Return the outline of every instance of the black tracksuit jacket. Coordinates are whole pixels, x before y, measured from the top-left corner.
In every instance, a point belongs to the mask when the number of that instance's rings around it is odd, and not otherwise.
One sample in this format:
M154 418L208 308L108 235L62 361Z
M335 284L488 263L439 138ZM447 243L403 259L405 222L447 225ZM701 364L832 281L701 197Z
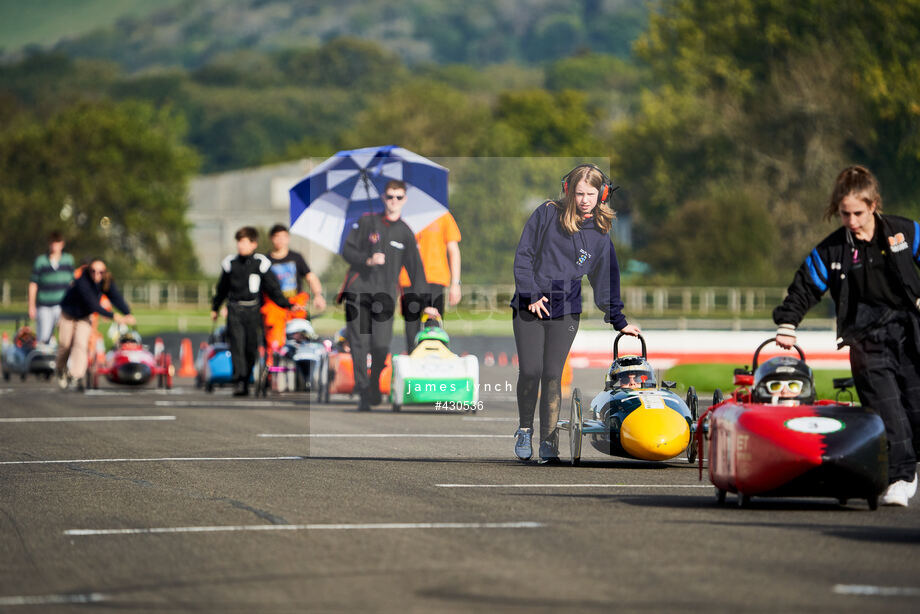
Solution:
M774 310L773 317L776 325L789 324L797 327L808 310L819 302L824 293L829 290L836 306L838 347L851 344L855 333L853 317L855 310L850 308L850 285L849 274L855 245L851 232L844 226L829 235L814 248L797 271L783 303ZM876 233L880 232L887 238L891 256L887 259L902 287L909 302L920 312L920 275L917 268L920 264L920 223L900 216L876 214Z
M415 236L404 220L388 221L384 214L368 214L359 218L355 228L350 232L343 246L342 255L350 266L340 297L384 293L395 301L398 291L398 276L404 265L412 282L411 291L419 295L430 294ZM385 253L385 264L372 266L366 264L367 259L375 252Z

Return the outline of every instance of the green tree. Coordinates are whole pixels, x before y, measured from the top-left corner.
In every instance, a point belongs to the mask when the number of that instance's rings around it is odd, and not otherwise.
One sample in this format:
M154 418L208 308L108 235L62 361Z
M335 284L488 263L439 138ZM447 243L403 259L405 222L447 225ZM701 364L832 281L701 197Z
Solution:
M45 121L23 114L0 130L0 205L4 218L4 231L0 249L0 260L7 271L26 271L34 255L43 249L48 231L57 228L64 230L71 251L78 257L103 256L118 275L183 277L195 274L198 267L190 241L185 214L187 207L187 182L198 161L192 151L182 144L182 124L177 118L146 103L96 103L82 103L57 113Z

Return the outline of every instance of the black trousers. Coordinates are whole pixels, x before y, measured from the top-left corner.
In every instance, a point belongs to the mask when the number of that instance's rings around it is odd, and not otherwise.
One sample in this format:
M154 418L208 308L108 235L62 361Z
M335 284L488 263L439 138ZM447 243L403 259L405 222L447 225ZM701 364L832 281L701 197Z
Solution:
M248 385L252 371L258 357L258 353L262 337L262 317L258 306L246 307L232 304L228 304L227 331L233 367L233 378L235 382L243 382Z
M540 442L548 441L555 447L558 443L558 430L556 425L561 407L561 378L566 359L579 326L580 314L571 314L555 319L540 319L528 311L514 310L512 321L519 362L519 376L517 386L517 395L519 414L519 427L532 429L537 399L540 392Z
M406 292L400 298L401 313L404 319L407 352L411 353L415 347L415 338L421 327L421 319L423 310L429 306L434 306L443 317L445 301L445 286L430 284L431 294L420 295Z
M880 415L885 425L889 448L889 483L900 480L911 481L916 473L917 445L920 441L920 353L916 348L914 325L907 317L900 321L891 322L874 330L863 340L850 346L850 361L857 391L863 406L873 409Z
M353 361L355 392L365 398L369 390L379 386L380 373L384 369L392 338L393 317L395 312L395 298L385 293L345 293L344 298L346 317L346 338L351 347ZM367 371L367 355L371 354L371 372L369 377Z

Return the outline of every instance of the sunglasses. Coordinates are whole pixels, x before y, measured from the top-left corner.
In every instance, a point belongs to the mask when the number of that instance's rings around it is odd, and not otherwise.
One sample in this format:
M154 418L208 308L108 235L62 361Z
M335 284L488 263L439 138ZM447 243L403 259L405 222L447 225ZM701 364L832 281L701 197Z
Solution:
M400 201L406 198L406 194L400 195L386 193L384 198L386 199L384 200L390 200L394 199L398 201Z
M783 381L779 380L768 381L766 385L767 390L772 394L780 393L784 388L794 394L799 394L803 388L803 382L796 380Z

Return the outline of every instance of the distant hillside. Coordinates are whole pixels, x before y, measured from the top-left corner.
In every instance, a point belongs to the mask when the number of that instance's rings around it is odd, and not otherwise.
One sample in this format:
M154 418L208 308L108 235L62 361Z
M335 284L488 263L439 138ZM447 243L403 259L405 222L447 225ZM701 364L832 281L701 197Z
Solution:
M346 35L375 41L410 63L454 63L487 64L511 61L533 63L564 57L582 49L627 56L632 42L647 24L648 7L643 0L579 0L563 3L553 0L468 0L460 3L437 0L196 0L163 0L156 10L150 10L151 3L140 0L117 1L118 11L103 11L109 0L34 1L16 17L24 29L30 23L33 34L24 38L34 41L38 26L33 18L46 10L49 20L47 41L59 39L61 29L50 27L63 12L81 35L57 42L53 47L73 57L105 59L117 62L132 71L158 66L198 67L224 53L247 49L274 50L293 47L316 47L326 41ZM94 15L99 27L88 33L84 28ZM6 13L15 13L9 0L1 0ZM3 43L8 57L16 45ZM82 10L61 10L79 4Z
M0 51L9 54L29 45L45 47L51 46L66 38L75 38L97 29L113 26L119 19L127 17L142 18L156 11L176 4L180 0L31 0L27 2L22 0L0 0Z

